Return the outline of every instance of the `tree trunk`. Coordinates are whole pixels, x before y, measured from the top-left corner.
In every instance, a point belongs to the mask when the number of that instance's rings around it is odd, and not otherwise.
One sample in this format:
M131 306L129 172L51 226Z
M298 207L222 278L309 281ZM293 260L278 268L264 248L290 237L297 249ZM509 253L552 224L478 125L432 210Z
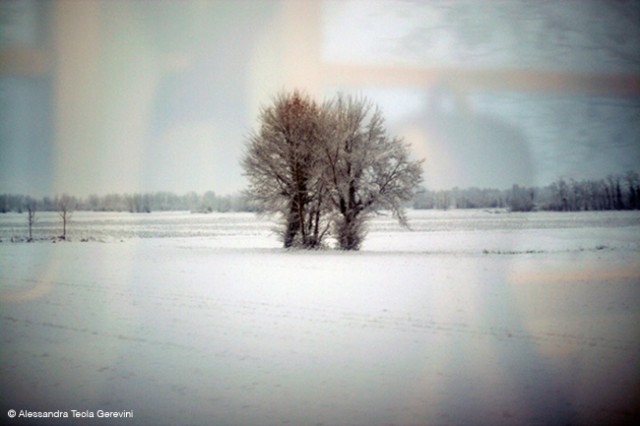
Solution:
M296 235L298 231L299 227L298 215L296 213L294 206L294 201L292 200L290 204L290 209L284 236L284 247L288 248L292 247Z

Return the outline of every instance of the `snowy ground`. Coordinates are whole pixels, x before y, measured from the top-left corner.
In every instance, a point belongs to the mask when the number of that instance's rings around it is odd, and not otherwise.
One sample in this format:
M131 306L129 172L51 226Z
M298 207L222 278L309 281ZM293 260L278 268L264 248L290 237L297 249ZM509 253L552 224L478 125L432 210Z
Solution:
M271 223L249 214L196 215L169 213L148 215L76 213L70 226L71 242L10 243L11 237L25 235L26 215L0 215L0 370L2 423L9 421L7 410L133 411L133 419L70 419L64 424L361 425L486 424L568 424L631 423L640 416L640 216L639 212L509 214L483 211L411 212L413 232L400 229L387 217L376 218L361 252L286 252L270 232ZM39 215L38 236L58 233L56 215ZM36 424L55 424L54 419L31 421ZM14 418L15 424L29 424L28 419Z

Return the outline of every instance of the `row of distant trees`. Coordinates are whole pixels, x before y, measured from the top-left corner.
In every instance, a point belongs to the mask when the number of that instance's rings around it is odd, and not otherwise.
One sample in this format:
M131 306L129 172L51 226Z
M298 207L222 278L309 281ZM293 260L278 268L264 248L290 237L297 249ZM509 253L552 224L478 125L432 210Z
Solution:
M108 194L103 196L93 195L86 197L77 197L64 194L60 196L37 198L16 194L0 194L0 213L15 212L22 213L30 210L43 211L60 211L60 201L64 198L74 210L89 211L147 213L154 211L183 211L202 212L253 211L245 196L239 194L235 195L217 196L212 190L201 194L193 192L181 195L170 192L137 193L129 194Z
M548 186L542 187L522 187L514 184L510 190L486 189L474 188L443 190L436 191L424 189L418 191L412 202L412 207L416 209L427 209L506 208L512 211L582 211L605 210L635 210L640 209L640 181L639 174L633 170L623 174L612 174L603 179L591 180L579 180L560 178Z
M441 190L419 189L408 206L416 209L438 209L505 208L514 211L533 211L537 210L558 211L625 210L640 210L640 178L637 172L630 171L624 174L612 174L603 179L593 180L579 180L561 178L546 187L524 187L516 185L507 190L472 188ZM242 194L217 196L212 190L201 194L193 192L181 195L170 192L136 193L132 194L110 194L102 196L92 195L84 198L66 195L51 197L36 198L18 194L0 194L0 213L15 212L33 215L38 211L61 211L61 205L66 205L68 209L84 211L103 211L140 213L156 211L188 211L205 213L218 212L255 211L257 207Z

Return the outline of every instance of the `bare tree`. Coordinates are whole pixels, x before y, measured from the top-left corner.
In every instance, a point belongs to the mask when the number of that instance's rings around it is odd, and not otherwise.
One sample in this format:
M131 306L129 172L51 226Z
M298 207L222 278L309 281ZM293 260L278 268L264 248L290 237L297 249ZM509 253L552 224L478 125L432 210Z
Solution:
M33 241L32 229L35 224L36 220L36 212L37 208L36 205L36 201L30 198L27 202L27 212L28 228L28 232L29 236L27 241L29 242Z
M67 225L71 219L73 211L75 210L76 202L75 198L70 196L64 193L61 197L57 198L56 203L59 215L62 221L63 226L63 230L62 235L58 238L62 240L67 240L66 232Z
M533 189L529 188L529 189L520 187L519 185L514 184L511 190L507 200L511 211L518 212L527 212L533 210L534 206L534 193Z
M628 190L629 194L628 199L628 209L638 209L640 206L639 200L640 194L640 178L637 172L629 171L625 174L625 178L627 182Z
M407 225L403 204L409 201L422 180L421 161L409 161L409 147L400 139L390 137L386 131L381 111L368 100L339 95L335 101L327 104L325 108L330 111L329 118L331 133L325 140L324 150L325 158L325 179L330 189L330 198L339 215L334 226L340 249L353 250L359 249L364 238L365 229L364 225L370 213L383 209L391 211L403 225Z
M409 161L409 147L400 140L387 135L381 112L369 101L340 96L319 106L307 96L295 92L275 98L273 106L262 110L260 117L261 130L251 135L243 162L245 173L250 182L249 194L264 211L281 213L285 220L283 235L285 247L297 246L311 248L319 246L332 223L340 249L359 249L364 237L364 225L370 213L383 209L391 210L403 225L407 223L402 204L409 201L421 180L421 162Z
M285 247L298 246L310 248L320 246L327 227L321 225L324 206L322 195L324 189L322 181L319 177L318 157L317 153L320 137L319 125L320 109L317 104L306 95L296 91L290 94L280 94L274 100L273 105L262 109L259 119L261 124L260 130L250 135L246 152L242 164L250 184L248 194L262 211L281 214L284 220L283 238Z

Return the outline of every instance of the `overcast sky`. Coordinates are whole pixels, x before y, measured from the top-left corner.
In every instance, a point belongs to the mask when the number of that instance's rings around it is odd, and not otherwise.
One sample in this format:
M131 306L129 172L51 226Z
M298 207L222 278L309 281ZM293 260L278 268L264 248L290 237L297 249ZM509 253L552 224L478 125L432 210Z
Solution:
M525 71L535 73L556 72L601 75L640 75L640 2L577 1L543 2L498 1L340 1L332 2L204 1L0 2L1 45L6 54L0 68L0 191L40 196L65 192L78 195L151 191L235 193L246 185L239 164L247 134L255 127L259 106L266 104L277 91L300 88L320 98L341 91L370 97L383 109L392 131L411 143L415 157L425 159L425 186L432 188L472 186L506 188L514 184L545 185L557 178L597 178L638 168L640 161L640 92L575 91L504 84L496 76L489 85L447 77L461 71ZM326 73L327 64L353 70L347 79L333 78ZM427 82L410 74L434 69L438 78Z

